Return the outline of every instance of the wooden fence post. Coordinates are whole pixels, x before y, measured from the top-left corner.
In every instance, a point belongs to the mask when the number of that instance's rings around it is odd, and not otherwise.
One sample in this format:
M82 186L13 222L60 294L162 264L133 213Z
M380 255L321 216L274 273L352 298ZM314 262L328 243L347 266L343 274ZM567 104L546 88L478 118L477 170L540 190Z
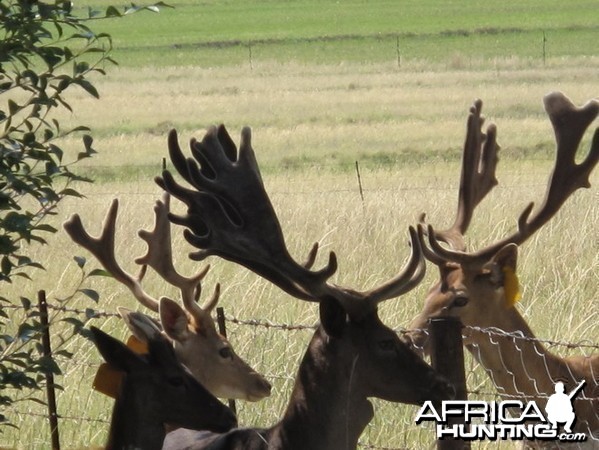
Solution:
M217 307L217 320L219 331L225 338L227 337L224 311L223 307ZM228 399L228 405L235 415L237 414L236 408L236 404L234 399Z
M429 319L432 344L431 362L433 367L441 374L445 376L454 386L456 390L456 395L455 400L467 400L467 392L464 365L464 356L461 331L462 325L459 319L455 317L442 317ZM457 439L446 438L437 440L437 450L457 450L470 449L470 442ZM465 424L464 417L457 417L447 423L450 426L456 424Z
M355 163L355 167L357 176L359 191L362 203L364 206L364 195L362 185L360 172L359 167L359 163L356 159Z
M60 450L60 445L58 423L58 418L55 393L55 388L53 374L51 370L46 370L45 372L48 407L49 416L48 416L51 432L52 450ZM48 315L46 295L45 291L42 290L38 292L38 303L40 314L40 320L42 327L42 345L44 358L51 360L52 356L50 337Z

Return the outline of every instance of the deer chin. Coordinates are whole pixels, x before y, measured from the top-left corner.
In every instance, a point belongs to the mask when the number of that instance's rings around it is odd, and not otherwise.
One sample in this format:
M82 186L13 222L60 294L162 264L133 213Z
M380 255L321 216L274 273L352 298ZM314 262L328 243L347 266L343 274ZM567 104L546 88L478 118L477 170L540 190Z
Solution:
M244 399L245 400L251 402L256 402L270 396L270 390L267 392L262 392L264 391L259 392L257 391L252 393L248 393Z
M363 399L356 404L352 405L355 413L359 415L365 423L364 427L368 425L368 424L374 417L374 407L371 401L367 399Z
M234 385L226 385L220 387L216 396L220 398L229 398L243 400L251 402L257 402L271 395L271 385L265 381L257 380L256 385L252 390L243 390Z

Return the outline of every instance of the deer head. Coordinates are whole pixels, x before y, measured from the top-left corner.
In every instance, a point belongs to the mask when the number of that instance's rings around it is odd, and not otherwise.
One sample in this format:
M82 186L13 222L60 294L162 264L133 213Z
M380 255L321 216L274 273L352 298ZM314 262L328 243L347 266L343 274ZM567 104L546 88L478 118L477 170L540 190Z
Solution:
M177 272L173 265L170 224L167 218L170 197L166 194L161 201L157 201L155 207L155 225L152 231L140 230L139 235L148 245L147 254L135 260L141 267L139 274L134 276L125 271L115 259L115 232L118 209L118 200L113 200L104 221L100 237L91 237L84 228L79 214L73 215L63 226L73 241L90 251L110 274L129 289L140 303L160 315L160 322L165 334L171 339L178 358L210 392L219 397L256 401L270 395L270 384L237 355L226 338L217 332L211 314L219 299L220 287L218 283L211 298L201 308L196 302L201 294L201 282L208 271L208 266L192 277L186 277ZM172 299L163 297L157 300L144 291L142 283L148 266L155 270L161 277L180 290L184 308ZM134 321L129 319L127 310L120 310L126 322L138 339L146 340L144 333L137 329Z
M236 426L236 419L234 414L211 394L177 361L171 344L157 332L148 342L149 354L145 356L137 355L125 345L95 327L91 327L94 342L104 359L114 368L126 374L114 407L107 449L142 448L146 450L160 449L165 436L164 424L168 423L194 429L206 429L218 432L224 432Z
M484 120L481 116L482 101L478 100L471 109L468 119L466 142L464 146L457 212L454 224L446 230L438 231L429 226L425 228L423 214L419 228L419 235L426 258L439 267L440 280L428 293L422 311L410 325L412 339L418 347L424 346L427 351L426 334L428 318L444 315L454 315L459 317L464 325L485 328L498 326L498 318L516 316L515 304L519 295L516 276L518 247L552 218L566 201L577 189L590 186L589 177L599 158L599 131L595 133L589 154L579 163L575 163L577 151L585 131L599 113L599 102L594 100L579 108L561 93L554 92L544 97L544 105L554 129L557 143L556 158L543 203L535 212L532 202L521 213L516 231L500 240L476 251L467 252L464 237L477 205L497 183L495 172L499 147L496 142L496 127L490 124L485 134L481 129ZM514 320L512 325L505 323L506 331L520 330L530 335L528 326L524 320Z
M337 285L329 281L337 269L337 258L334 252L329 253L327 264L320 270L311 270L318 252L318 244L313 245L305 264L296 262L288 252L279 221L264 187L251 142L251 132L247 127L242 130L239 151L223 125L209 129L202 141L192 140L190 146L194 158L186 158L181 151L175 130L171 132L168 140L170 157L177 171L193 188L182 187L167 170L156 181L164 189L187 204L187 214L183 216L168 214L172 222L186 227L184 236L198 251L189 255L192 259L200 261L212 254L244 266L266 279L297 299L317 303L320 311L321 325L315 334L302 363L296 389L306 389L306 385L326 383L323 373L327 371L331 389L337 391L345 378L351 376L352 394L357 404L369 411L367 420L371 419L371 412L365 401L367 397L378 397L392 401L418 404L426 399L448 398L453 389L401 341L395 333L381 322L376 307L383 301L403 295L419 283L426 271L415 229L410 229L411 256L403 270L390 281L370 290L361 292ZM320 367L318 379L314 379L315 367Z

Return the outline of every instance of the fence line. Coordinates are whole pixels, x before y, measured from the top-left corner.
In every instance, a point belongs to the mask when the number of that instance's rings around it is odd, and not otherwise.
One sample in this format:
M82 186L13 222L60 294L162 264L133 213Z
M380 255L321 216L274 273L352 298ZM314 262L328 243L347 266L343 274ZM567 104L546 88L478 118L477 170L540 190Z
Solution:
M506 332L500 329L492 327L488 328L464 326L462 332L457 333L462 335L469 330L487 334L491 340L493 336L507 337L514 340L533 341L549 345L565 347L569 349L580 348L599 350L599 344L588 340L579 343L527 337L518 332ZM241 319L233 316L229 316L221 312L221 320L237 325L255 327L280 331L312 331L317 328L317 324L278 323L262 319ZM55 311L86 316L87 320L100 318L121 317L116 313L88 308L84 309L72 308L66 306L47 304L47 309ZM478 389L471 390L464 386L464 393L468 396L472 395L496 398L521 399L524 395L514 395L497 392L489 392ZM49 415L55 420L81 421L107 424L111 421L103 419L78 416L61 415L54 412ZM48 418L48 414L32 412L26 412L8 407L7 411L20 416L28 416ZM404 450L406 449L380 446L359 442L358 447L375 450ZM97 365L72 359L58 358L64 363L89 367ZM270 378L276 378L291 381L296 378L286 373L266 375ZM599 397L588 397L584 396L577 399L580 401L599 402ZM11 305L4 305L3 308L15 310L29 310L23 306ZM468 448L466 443L454 442L455 447L450 445L446 448ZM550 395L538 392L533 396L537 398L549 398ZM406 333L410 330L403 328L397 328L393 331L400 333ZM438 441L438 448L442 449L448 442ZM461 350L462 346L460 337L458 344ZM54 426L58 431L58 423ZM460 447L462 443L466 447ZM465 375L465 371L461 372Z
M599 342L594 342L590 340L586 340L578 342L570 342L566 341L524 336L519 332L507 332L501 329L494 327L490 327L486 328L464 325L464 329L480 332L493 336L509 337L510 338L524 341L535 342L552 346L558 346L570 349L579 348L586 348L599 351ZM284 331L292 331L315 330L319 324L308 324L278 323L270 321L266 319L243 319L233 316L224 314L225 321L238 325L249 326L270 329L278 329ZM60 312L67 312L84 316L88 319L105 318L111 317L120 318L121 316L117 313L89 308L82 309L48 304L48 309ZM26 311L25 307L18 305L3 305L2 309L9 309ZM398 333L405 334L411 331L425 331L420 329L410 330L402 327L398 327L393 330Z

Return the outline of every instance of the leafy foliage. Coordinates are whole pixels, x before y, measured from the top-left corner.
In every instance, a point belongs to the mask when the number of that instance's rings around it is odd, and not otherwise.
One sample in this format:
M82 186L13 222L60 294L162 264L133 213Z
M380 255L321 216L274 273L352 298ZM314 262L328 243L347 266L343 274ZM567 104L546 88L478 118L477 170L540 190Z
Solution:
M23 243L46 244L46 235L58 231L46 221L56 213L56 206L66 197L82 197L75 183L92 181L73 172L72 165L95 154L93 140L85 126L64 129L54 115L55 110L72 108L65 95L73 89L80 88L97 99L100 95L92 81L94 74L105 74L104 67L117 63L110 57L112 42L110 35L93 31L86 23L95 20L119 17L142 10L157 11L161 3L145 7L132 6L121 11L111 5L103 12L88 9L86 18L73 15L71 1L59 0L49 3L33 0L0 0L0 282L10 282L16 277L31 278L31 269L43 269L40 263L33 260L22 251ZM40 342L42 327L39 320L39 313L29 298L10 299L0 295L0 412L15 402L17 393L21 399L31 397L25 392L42 388L44 372L61 372L54 360L43 356ZM95 291L82 287L84 281L95 273L86 274L83 270L85 261L80 258L77 262L83 273L80 284L72 295L60 301L63 305L79 294L97 303L99 296ZM82 133L82 150L70 158L60 145L61 139L73 133ZM57 319L73 324L73 335L83 331L83 321L64 314ZM0 425L9 423L7 417L0 413ZM89 309L86 319L94 318L93 310ZM73 336L60 336L62 343Z

